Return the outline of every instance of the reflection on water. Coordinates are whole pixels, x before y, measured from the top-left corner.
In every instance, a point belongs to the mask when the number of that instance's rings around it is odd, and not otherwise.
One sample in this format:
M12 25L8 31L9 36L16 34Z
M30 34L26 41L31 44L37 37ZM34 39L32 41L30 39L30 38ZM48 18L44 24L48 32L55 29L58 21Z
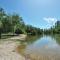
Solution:
M53 37L54 37L58 45L59 44L60 46L60 34L57 35L56 33Z
M18 49L20 53L22 52L24 55L29 55L31 59L31 58L36 60L51 60L52 58L53 60L60 60L60 35L51 35L51 36L46 36L46 35L42 36L39 39L37 39L35 41L33 40L33 42L26 45L19 46L19 49ZM22 48L22 46L24 47ZM31 40L28 40L31 41ZM31 39L32 39L32 38ZM20 50L19 50L20 49Z

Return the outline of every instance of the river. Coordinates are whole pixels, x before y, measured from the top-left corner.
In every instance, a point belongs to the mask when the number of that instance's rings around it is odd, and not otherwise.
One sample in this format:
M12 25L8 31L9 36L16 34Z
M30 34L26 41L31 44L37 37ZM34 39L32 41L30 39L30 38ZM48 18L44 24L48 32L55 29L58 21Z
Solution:
M37 38L35 37L36 38L30 37L28 37L30 38L26 40L29 42L25 42L21 45L17 47L18 52L23 55L27 58L30 58L32 60L60 60L60 35L56 34L54 35L44 35Z

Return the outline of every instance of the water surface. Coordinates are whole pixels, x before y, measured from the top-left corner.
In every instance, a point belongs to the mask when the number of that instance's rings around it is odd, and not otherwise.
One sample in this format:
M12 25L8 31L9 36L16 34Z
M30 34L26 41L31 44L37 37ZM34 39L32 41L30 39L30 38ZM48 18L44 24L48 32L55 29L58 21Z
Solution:
M34 59L37 60L35 59L40 60L60 60L60 35L56 35L58 34L54 35L44 35L37 39L33 40L33 42L31 43L27 43L29 44L19 46L19 52L25 55L30 56L30 58ZM33 38L31 37L30 37L31 39ZM30 40L29 40L30 42L32 41Z

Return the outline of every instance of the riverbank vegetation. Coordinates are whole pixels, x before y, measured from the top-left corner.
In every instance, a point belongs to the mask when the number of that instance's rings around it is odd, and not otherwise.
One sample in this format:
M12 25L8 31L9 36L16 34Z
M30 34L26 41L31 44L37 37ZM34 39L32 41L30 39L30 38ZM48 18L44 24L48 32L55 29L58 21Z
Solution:
M16 35L23 34L35 35L39 35L43 33L43 30L39 28L34 27L30 25L26 25L23 20L23 18L19 15L15 13L11 14L6 13L6 11L2 8L0 8L0 39L1 37L1 36L6 34L7 35L11 35L12 36Z
M0 8L0 39L1 37L2 36L7 35L5 36L9 35L7 36L11 35L12 36L22 34L35 35L48 34L60 34L60 21L58 21L54 24L56 25L54 26L49 29L43 29L45 30L35 27L34 27L31 25L26 25L24 21L23 22L23 18L19 15L15 13L10 14L6 13L6 11L2 8Z
M60 34L60 21L56 21L55 25L49 29L46 29L44 30L44 34Z

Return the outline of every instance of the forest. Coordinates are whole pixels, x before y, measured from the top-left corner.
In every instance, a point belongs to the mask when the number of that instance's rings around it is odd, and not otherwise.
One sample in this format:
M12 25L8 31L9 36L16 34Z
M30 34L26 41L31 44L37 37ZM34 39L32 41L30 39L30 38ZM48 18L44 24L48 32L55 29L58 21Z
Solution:
M43 33L43 29L38 28L34 27L31 25L26 25L24 22L22 17L20 16L18 16L20 15L15 13L11 14L7 14L5 10L2 8L0 8L0 39L2 35L2 34L6 34L10 33L10 35L15 35L24 34L35 35L39 35Z
M60 34L60 21L56 21L55 25L49 29L45 29L44 32L46 34Z
M49 29L43 29L45 30L35 27L34 27L31 25L26 25L24 21L23 20L23 19L20 15L15 13L11 14L7 14L5 10L2 8L0 8L0 39L2 34L6 34L10 33L10 35L14 35L25 34L34 35L47 34L60 34L60 21L57 21L54 26Z

